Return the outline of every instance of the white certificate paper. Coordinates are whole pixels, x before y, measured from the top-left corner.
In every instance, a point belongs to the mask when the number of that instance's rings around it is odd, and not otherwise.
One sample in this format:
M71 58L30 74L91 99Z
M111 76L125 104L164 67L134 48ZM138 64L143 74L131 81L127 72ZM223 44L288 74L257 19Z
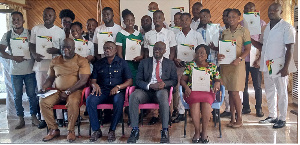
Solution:
M184 11L184 7L173 7L175 8L171 8L171 25L174 26L175 25L174 22L174 15L178 12L183 13Z
M245 13L243 14L244 26L246 28L250 31L250 35L254 35L261 34L260 16L260 12L259 11L257 12L253 12Z
M126 47L125 60L134 60L134 58L141 55L141 40L135 39L128 39L127 37L126 42Z
M28 39L27 37L21 37L17 38L14 38L10 39L10 43L12 51L13 56L25 56L22 58L27 59L31 59L30 54L29 48Z
M193 67L192 74L192 91L203 91L210 92L210 74L205 71L197 70L194 68Z
M101 32L97 34L98 42L98 54L104 54L103 46L105 42L110 41L114 42L113 36L112 32Z
M148 47L149 53L149 57L152 57L153 55L153 51L154 43L153 45L149 45Z
M173 26L175 27L170 27L170 30L174 32L175 35L181 31L182 29L182 27Z
M255 60L256 60L260 52L260 51L256 49L258 48L255 48L251 43L250 57L250 67L255 67L253 65Z
M274 59L266 61L266 62L268 69L269 74L272 78L279 77L281 76L280 72L278 75L277 73L284 67L285 61L285 57L281 57L281 58ZM296 72L297 70L297 69L295 65L293 58L290 62L288 69L289 73Z
M177 58L183 61L188 62L192 61L194 57L195 52L194 51L194 45L182 44L181 44L177 46Z
M213 43L215 47L218 47L219 38L220 24L213 24L211 23L207 25L207 29L209 36L208 35L209 39L209 42L213 42Z
M222 54L226 57L220 61L219 60L219 64L229 64L236 59L236 40L222 40L224 41L219 41L219 54Z
M47 53L47 49L50 48L54 47L52 45L52 37L50 36L37 36L36 39L36 53L37 53L44 56L43 59L52 59L52 54Z
M74 39L75 43L75 53L76 53L81 56L83 57L87 57L89 53L88 41L86 40L78 39Z

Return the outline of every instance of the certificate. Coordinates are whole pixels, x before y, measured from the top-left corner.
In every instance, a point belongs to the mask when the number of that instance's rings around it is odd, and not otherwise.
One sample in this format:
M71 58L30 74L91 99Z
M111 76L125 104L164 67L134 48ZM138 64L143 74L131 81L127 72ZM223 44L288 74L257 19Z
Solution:
M10 43L12 51L12 55L15 56L25 56L22 58L27 59L31 59L30 54L29 48L28 39L27 37L20 37L18 38L14 38L10 39Z
M175 27L170 27L170 30L174 32L175 35L182 30L182 27L181 27L173 26Z
M106 41L110 41L114 42L114 40L112 32L101 32L97 34L98 44L98 54L104 54L103 46Z
M210 92L210 74L205 71L197 70L194 68L193 67L192 74L192 91L203 91Z
M76 53L81 56L83 57L87 57L89 53L88 40L76 39L74 39L75 45L75 53Z
M219 64L229 64L236 59L236 40L222 40L224 41L219 41L219 54L222 54L226 57L220 61L219 60Z
M280 72L278 75L277 73L284 67L285 61L285 57L283 57L279 58L270 60L267 60L266 63L268 70L269 75L273 78L278 77L282 76L281 75ZM293 58L290 62L288 69L289 73L294 72L298 71L297 70L297 69L293 60Z
M184 11L184 7L173 7L175 8L171 8L171 25L174 26L175 25L174 22L174 15L178 12L183 13Z
M213 42L214 46L217 47L218 47L219 37L220 24L211 24L213 23L207 25L207 29L209 36L209 42Z
M153 56L153 52L154 44L153 45L149 45L148 47L149 53L149 57L152 57Z
M260 52L260 51L256 49L258 48L255 48L251 43L250 57L250 67L255 67L253 65L255 60L256 60Z
M254 35L261 34L260 16L260 12L258 11L254 12L244 13L243 16L244 24L245 28L246 28L250 31L250 35Z
M133 38L129 39L127 37L126 42L126 47L125 60L134 60L134 58L141 55L141 40L135 39L131 39Z
M43 59L52 59L52 54L47 53L47 49L50 48L52 48L52 37L50 36L37 36L36 41L36 53L37 53L44 56Z
M177 54L177 58L183 61L188 62L192 61L194 57L195 52L194 51L194 45L183 44L176 46L178 47Z

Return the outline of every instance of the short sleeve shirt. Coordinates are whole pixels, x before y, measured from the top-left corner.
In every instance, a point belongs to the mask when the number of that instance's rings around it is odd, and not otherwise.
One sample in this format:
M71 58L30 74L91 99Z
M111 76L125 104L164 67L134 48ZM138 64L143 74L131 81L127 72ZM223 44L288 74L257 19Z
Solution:
M48 76L52 76L55 77L55 85L57 89L61 90L65 90L71 87L77 83L79 79L79 75L82 74L87 74L87 75L91 74L90 67L90 66L87 59L84 58L77 54L75 54L75 55L72 59L68 59L64 60L62 55L56 57L51 61L50 66L48 72Z
M32 68L33 70L34 60L35 59L28 59L18 63L13 60L10 60L10 64L9 73L12 75L24 75L33 73ZM30 35L27 29L23 29L25 30L19 35L12 30L11 37L9 38L13 39L11 38L27 37L27 41L29 40L30 36ZM7 37L7 33L5 33L2 38L0 44L6 46L8 45ZM11 54L12 54L12 50L9 50Z
M31 35L32 33L30 40L31 43L36 44L36 37L39 36L51 36L52 38L52 46L55 48L59 49L63 41L66 37L65 33L62 29L55 25L49 29L47 28L42 24L35 26L32 28ZM36 71L46 71L50 68L49 67L51 60L47 60L45 59L40 62L35 62L33 70ZM53 55L53 57L57 56L58 55ZM37 47L36 49L38 49Z
M218 79L222 78L221 77L218 70L217 71L217 66L215 64L211 63L209 63L207 67L198 67L196 63L194 61L192 62L187 63L185 71L184 70L183 75L187 75L189 78L189 80L192 80L192 71L194 67L196 70L207 71L210 75L210 86L212 90L213 86L213 80ZM187 85L190 87L192 86L192 83L189 81Z
M121 46L122 46L122 51L123 49L122 54L124 59L125 58L126 52L126 39L136 39L141 41L141 42L143 41L143 37L141 33L136 30L135 29L134 33L131 34L124 30L121 30L121 31L117 33L116 40L116 45Z
M116 24L115 22L113 27L106 27L105 24L103 24L96 28L94 33L93 42L94 43L98 44L98 41L97 34L103 32L112 32L112 35L115 43L117 33L122 30L122 27L121 26Z
M200 23L200 18L197 20L195 22L193 17L190 27L194 30L197 30L198 26Z

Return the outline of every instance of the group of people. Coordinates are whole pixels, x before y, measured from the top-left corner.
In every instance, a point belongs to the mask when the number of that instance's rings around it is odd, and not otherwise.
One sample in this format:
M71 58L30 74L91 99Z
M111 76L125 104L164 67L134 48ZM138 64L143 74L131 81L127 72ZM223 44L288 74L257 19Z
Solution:
M175 13L174 18L174 26L168 26L163 13L155 2L151 2L148 7L148 11L154 11L153 16L142 16L140 32L136 27L134 14L128 9L123 10L122 15L124 28L113 22L114 14L112 8L106 7L101 11L103 24L98 27L98 22L92 18L87 21L87 33L83 33L83 25L79 22L74 22L75 16L71 10L67 9L60 11L60 16L62 28L55 25L56 11L52 8L48 7L43 10L43 19L44 23L33 27L31 31L23 28L24 21L22 12L11 12L13 29L3 35L0 45L0 56L11 60L10 70L16 110L19 122L15 129L23 128L25 124L22 104L23 86L24 82L30 105L30 111L33 126L43 123L50 129L48 135L44 137L42 141L49 141L59 136L60 132L53 113L53 106L62 102L66 102L68 121L68 132L67 139L70 143L76 139L74 128L79 112L79 106L83 88L87 86L91 87L91 92L86 101L86 109L88 113L92 130L90 141L93 142L102 136L97 110L97 105L105 103L113 103L112 119L108 134L108 141L112 142L116 140L115 132L117 124L122 117L126 87L135 86L136 88L129 97L129 118L132 131L127 143L135 143L139 138L139 104L154 102L159 104L159 110L153 111L152 122L160 117L162 123L161 136L161 143L169 143L169 133L168 124L170 120L169 113L176 118L171 122L176 123L183 120L185 110L180 99L179 85L183 88L184 99L189 105L195 133L192 139L192 143L209 143L207 129L210 117L211 105L215 100L215 93L219 91L222 84L228 92L226 108L220 117L231 116L231 120L227 127L238 128L243 125L242 114L251 113L249 102L248 85L249 70L251 74L255 91L256 107L256 114L259 118L264 116L261 106L262 102L262 91L261 87L262 73L264 74L265 85L269 114L266 119L259 121L261 123L274 123L273 128L280 128L285 126L288 101L287 86L287 78L295 41L295 29L281 18L282 9L280 4L276 3L271 4L268 9L268 16L271 21L267 24L261 19L262 35L251 35L248 29L243 27L244 22L240 20L241 12L237 9L226 9L223 13L224 27L220 28L219 40L236 40L236 59L229 64L217 64L226 56L218 52L219 48L210 38L210 32L206 29L212 25L210 11L197 1L192 7L192 16L188 13ZM192 90L192 79L194 70L204 71L210 75L210 92ZM278 72L280 76L274 78L269 76L268 67L265 61L285 57L284 67ZM179 45L189 46L195 56L189 61L181 60L178 56ZM132 54L126 52L132 41L141 46L141 54L130 60L126 59ZM250 67L249 56L251 44L260 52L254 63L254 67ZM44 98L37 98L36 87L38 88L38 93L46 93L51 87L59 91ZM22 56L13 55L17 48L29 52L31 57L27 59ZM244 6L244 13L256 11L254 3L250 2ZM11 44L20 39L29 45L25 49ZM168 100L171 87L175 88L173 100L170 107ZM45 59L46 57L37 52L46 51L54 59ZM36 116L38 112L38 105L41 111L41 122ZM278 106L280 114L277 118L277 98L275 89L278 94ZM51 42L40 45L41 39L48 39L42 42ZM244 92L242 103L239 93ZM64 115L56 115L59 120ZM202 129L199 127L202 122Z

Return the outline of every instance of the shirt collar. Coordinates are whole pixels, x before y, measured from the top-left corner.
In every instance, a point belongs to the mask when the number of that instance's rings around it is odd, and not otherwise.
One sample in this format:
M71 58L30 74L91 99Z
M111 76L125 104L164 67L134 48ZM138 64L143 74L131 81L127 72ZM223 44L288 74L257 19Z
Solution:
M160 33L167 34L167 29L166 29L163 27L160 32L158 32L154 29L153 29L156 33Z
M117 53L112 62L112 65L114 62L118 62L122 59L121 58L117 56ZM105 57L104 61L106 61L104 62L108 64L108 61L106 57Z
M123 29L120 31L122 31L122 35L123 34L126 36L132 35L125 30ZM138 36L140 32L136 30L135 29L133 34L132 32L133 35Z
M158 62L156 60L153 56L153 62L156 63ZM162 62L164 57L162 57L159 61L161 64Z

